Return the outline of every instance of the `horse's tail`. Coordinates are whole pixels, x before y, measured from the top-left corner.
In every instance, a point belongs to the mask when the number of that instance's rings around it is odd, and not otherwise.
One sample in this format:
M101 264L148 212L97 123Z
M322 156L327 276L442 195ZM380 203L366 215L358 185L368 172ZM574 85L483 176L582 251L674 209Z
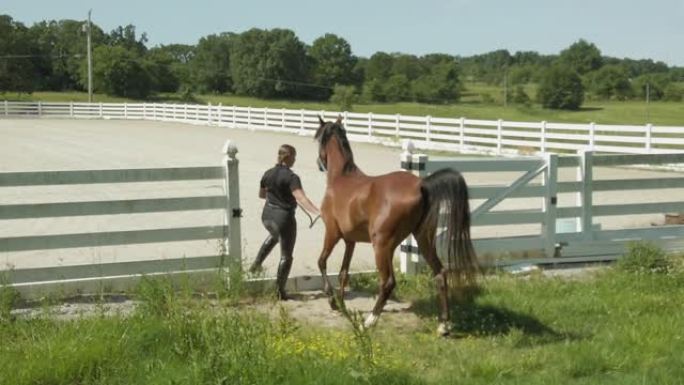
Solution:
M447 265L452 286L464 283L472 283L479 271L479 267L470 236L470 215L468 187L463 177L458 171L451 169L442 169L423 179L421 188L425 206L425 211L420 230L429 232L430 247L441 246L446 246ZM446 221L439 223L446 227L441 241L435 243L436 232L439 220L441 208L445 208L446 216Z

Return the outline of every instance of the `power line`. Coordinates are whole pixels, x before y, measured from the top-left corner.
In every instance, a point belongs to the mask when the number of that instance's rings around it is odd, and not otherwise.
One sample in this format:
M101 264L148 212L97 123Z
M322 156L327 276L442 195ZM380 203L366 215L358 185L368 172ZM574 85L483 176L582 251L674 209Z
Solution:
M0 59L15 59L38 58L54 58L77 57L81 57L84 55L78 54L69 55L63 54L56 54L58 55L52 54L11 54L9 55L0 55Z

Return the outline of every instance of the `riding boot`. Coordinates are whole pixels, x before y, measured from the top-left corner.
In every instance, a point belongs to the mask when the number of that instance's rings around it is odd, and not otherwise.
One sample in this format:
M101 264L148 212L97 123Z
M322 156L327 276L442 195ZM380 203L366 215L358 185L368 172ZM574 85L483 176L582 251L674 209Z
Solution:
M261 266L264 261L278 242L278 239L273 237L269 235L266 239L261 246L259 251L253 263L249 269L249 273L255 273L261 270Z
M286 291L286 286L289 274L292 266L293 258L281 258L278 268L276 281L277 287L277 295L280 300L287 300L288 298Z

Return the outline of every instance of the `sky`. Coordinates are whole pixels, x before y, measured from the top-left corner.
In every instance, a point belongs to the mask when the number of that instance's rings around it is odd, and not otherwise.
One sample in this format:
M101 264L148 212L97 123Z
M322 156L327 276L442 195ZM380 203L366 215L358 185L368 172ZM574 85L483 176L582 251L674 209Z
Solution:
M202 37L223 32L239 33L252 28L283 28L293 30L300 40L308 44L327 33L333 33L348 41L355 55L367 57L379 51L420 55L435 53L468 56L505 48L512 53L519 51L534 51L544 54L556 54L581 38L594 43L605 56L662 61L669 65L684 66L684 0L422 0L418 1L390 0L168 0L90 0L1 0L0 14L9 14L14 20L29 26L38 21L67 19L86 20L88 9L92 9L92 20L106 32L133 23L138 33L147 33L148 47L172 43L195 44Z

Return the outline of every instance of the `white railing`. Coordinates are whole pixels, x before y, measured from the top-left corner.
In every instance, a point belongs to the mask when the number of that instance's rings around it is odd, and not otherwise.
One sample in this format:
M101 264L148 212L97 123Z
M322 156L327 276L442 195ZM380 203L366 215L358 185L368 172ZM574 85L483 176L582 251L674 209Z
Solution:
M560 156L556 154L547 154L544 158L528 157L518 159L452 158L431 160L426 154L414 154L409 149L402 155L402 167L420 176L425 176L441 168L451 167L465 173L520 173L514 181L493 185L469 184L470 200L483 201L471 207L473 231L477 233L478 227L493 226L506 232L506 235L491 236L474 236L474 246L479 257L497 264L523 261L537 263L561 264L614 259L625 252L628 242L645 240L656 243L668 251L680 252L684 250L684 225L654 226L650 223L645 227L634 218L640 215L659 215L684 212L684 199L678 189L684 188L684 178L680 174L652 178L612 179L612 175L595 176L594 168L649 165L649 166L684 163L684 154L596 154L584 150L580 155ZM408 273L416 272L423 260L419 257L415 241L409 238L401 244L401 270ZM612 228L602 228L602 222L622 216L628 219L617 226L612 222ZM613 198L617 192L633 191L633 196L626 202ZM566 179L559 180L560 169L575 171L566 174ZM595 194L603 195L602 202L595 201ZM520 207L519 198L525 198L525 207ZM567 174L576 175L575 180L567 180ZM663 191L660 195L647 192Z
M89 218L111 215L128 215L132 224L140 220L140 214L187 212L199 210L223 210L223 224L182 227L172 227L161 224L158 228L148 229L69 233L59 233L59 228L52 229L53 234L36 234L0 237L0 255L4 261L26 257L20 253L31 251L88 248L95 250L104 246L137 245L204 240L219 240L222 244L221 251L211 255L190 256L169 254L168 250L158 252L142 260L137 260L61 265L49 264L26 268L15 268L8 264L0 264L0 274L5 282L30 293L32 288L69 282L73 290L83 290L77 283L101 281L129 280L142 274L154 274L209 270L215 270L220 267L241 268L241 238L237 149L229 140L223 150L225 156L222 166L203 167L22 172L0 172L0 188L21 187L23 196L41 195L33 192L47 186L101 186L106 197L119 191L112 184L142 184L187 181L223 180L223 192L218 195L202 195L133 199L113 199L93 201L41 202L26 204L0 204L0 223L15 220L36 220L48 218ZM169 258L160 258L162 252ZM149 189L134 190L144 192Z
M352 140L398 145L405 139L411 139L418 149L499 154L517 154L574 153L579 150L613 153L640 154L684 152L684 127L655 126L648 124L640 126L636 125L575 124L544 122L517 122L500 120L477 120L462 118L442 118L427 116L411 116L396 114L386 114L259 108L215 105L140 103L75 103L11 102L5 101L0 107L0 117L19 117L23 116L152 120L223 126L254 130L268 130L310 135L317 129L319 115L329 120L342 116Z

